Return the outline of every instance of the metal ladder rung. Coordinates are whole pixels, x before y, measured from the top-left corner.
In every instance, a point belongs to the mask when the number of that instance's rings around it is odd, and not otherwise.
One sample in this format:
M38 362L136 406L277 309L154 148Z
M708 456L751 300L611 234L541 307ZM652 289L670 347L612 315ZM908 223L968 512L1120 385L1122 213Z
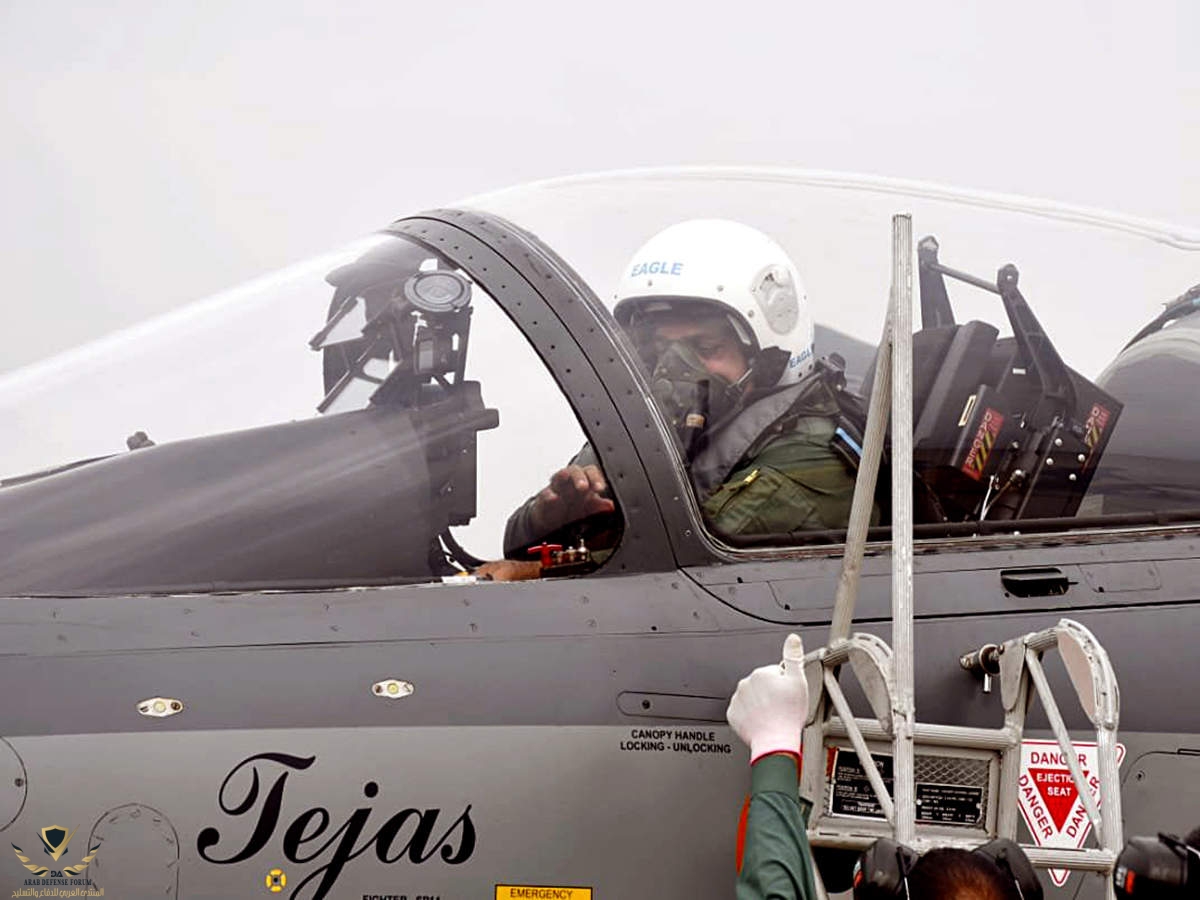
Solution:
M1022 844L1022 849L1036 868L1055 868L1099 872L1109 872L1116 860L1116 853L1095 849L1065 849L1045 848ZM848 850L863 850L870 846L880 835L875 833L849 834L816 829L809 832L809 841L812 846ZM943 848L976 849L979 844L978 838L960 838L948 836L916 837L910 846L921 853L928 849Z
M1015 732L1004 728L991 729L923 723L917 722L914 728L914 738L916 743L926 746L933 746L1002 751L1018 747L1019 742ZM856 717L855 721L865 739L880 742L890 741L890 737L876 720ZM839 717L834 716L826 721L824 733L827 737L847 738L849 733L846 726Z
M1117 858L1117 853L1105 850L1089 849L1064 849L1029 847L1022 845L1023 849L1033 865L1040 868L1056 868L1102 872L1110 872Z

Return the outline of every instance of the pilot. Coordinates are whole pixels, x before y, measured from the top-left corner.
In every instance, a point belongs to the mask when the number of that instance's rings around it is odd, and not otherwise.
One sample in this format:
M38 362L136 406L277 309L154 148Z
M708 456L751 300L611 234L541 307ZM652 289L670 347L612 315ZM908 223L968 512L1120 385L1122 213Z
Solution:
M848 521L854 486L854 463L838 440L843 404L837 370L813 356L813 325L797 269L780 246L767 235L734 221L703 219L680 222L656 234L635 253L621 276L611 309L646 365L654 398L673 428L708 526L722 536L780 534L803 530L844 528ZM506 557L524 560L530 547L545 541L573 545L584 520L593 531L616 511L602 468L590 446L586 447L508 519L504 543Z

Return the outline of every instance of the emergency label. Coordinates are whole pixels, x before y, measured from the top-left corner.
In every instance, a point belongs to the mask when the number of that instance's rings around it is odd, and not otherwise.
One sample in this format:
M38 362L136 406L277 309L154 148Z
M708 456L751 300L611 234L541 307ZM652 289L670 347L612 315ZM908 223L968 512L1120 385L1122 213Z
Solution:
M1057 741L1027 740L1022 743L1021 771L1018 786L1019 807L1027 827L1037 845L1055 848L1081 849L1093 827ZM1093 742L1074 742L1073 747L1084 779L1098 806L1100 802L1099 788L1100 784L1097 745ZM1069 876L1069 869L1049 869L1049 874L1054 884L1062 888ZM1124 745L1116 744L1116 759L1118 768L1125 755Z
M501 885L497 884L495 888L495 900L591 900L593 890L589 887L565 887L545 886Z

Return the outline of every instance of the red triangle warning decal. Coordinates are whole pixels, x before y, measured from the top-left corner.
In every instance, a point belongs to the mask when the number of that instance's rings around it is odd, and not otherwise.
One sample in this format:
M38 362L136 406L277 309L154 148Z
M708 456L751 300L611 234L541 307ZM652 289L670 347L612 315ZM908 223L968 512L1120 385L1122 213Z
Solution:
M1083 848L1092 830L1092 822L1085 810L1061 749L1056 740L1028 739L1022 742L1021 768L1018 785L1018 805L1030 834L1037 845L1058 848ZM1099 768L1098 748L1094 742L1074 742L1072 748L1078 759L1083 778L1097 805L1101 806L1099 778L1095 776ZM1054 885L1061 887L1066 884L1070 869L1049 869L1048 873ZM1125 753L1125 746L1118 743L1115 747L1116 762L1119 767Z
M1057 830L1061 832L1078 796L1078 792L1069 771L1061 769L1037 768L1029 767L1028 772L1033 779L1034 783Z

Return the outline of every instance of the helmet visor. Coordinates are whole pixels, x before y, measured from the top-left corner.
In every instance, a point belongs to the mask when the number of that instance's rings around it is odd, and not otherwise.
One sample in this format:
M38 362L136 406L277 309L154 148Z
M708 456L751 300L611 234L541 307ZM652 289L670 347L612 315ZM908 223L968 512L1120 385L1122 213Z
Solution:
M707 370L731 381L737 381L745 374L758 350L755 337L740 315L719 303L697 298L631 298L621 302L616 311L616 317L632 341L648 371L653 371L671 344L685 344Z

